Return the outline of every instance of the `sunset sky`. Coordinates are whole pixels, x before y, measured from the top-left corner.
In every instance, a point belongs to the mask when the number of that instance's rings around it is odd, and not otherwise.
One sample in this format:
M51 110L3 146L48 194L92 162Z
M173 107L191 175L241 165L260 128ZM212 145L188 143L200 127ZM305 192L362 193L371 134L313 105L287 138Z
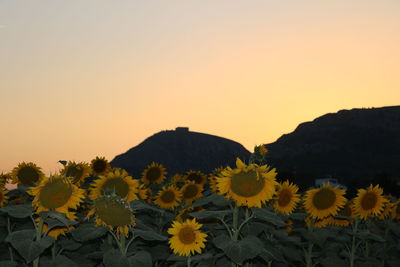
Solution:
M59 170L58 160L89 161L97 156L104 156L110 160L157 132L187 125L193 131L217 135L237 141L250 150L257 144L273 142L283 134L292 132L299 123L312 120L321 115L343 109L400 105L400 0L360 1L239 1L233 0L169 1L116 1L94 0L76 1L0 0L0 172L7 172L23 161L33 161L47 173Z

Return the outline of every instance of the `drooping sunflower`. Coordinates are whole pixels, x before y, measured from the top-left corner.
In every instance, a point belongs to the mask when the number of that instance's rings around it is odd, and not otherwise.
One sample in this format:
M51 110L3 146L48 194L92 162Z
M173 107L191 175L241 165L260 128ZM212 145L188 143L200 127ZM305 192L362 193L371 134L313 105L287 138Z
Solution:
M97 226L102 226L106 227L112 231L115 231L119 236L123 234L127 237L129 233L129 228L136 225L135 217L131 208L127 202L121 198L116 195L103 195L94 201L93 208L88 212L87 217L88 218L95 215L95 221Z
M140 198L140 199L145 200L151 200L153 196L153 194L151 188L147 187L143 184L139 184L138 190L138 194Z
M168 229L168 234L173 235L169 240L170 248L174 251L172 252L181 256L187 256L197 253L201 254L201 249L206 247L205 245L207 234L203 233L199 230L201 228L202 224L197 223L195 219L191 220L187 220L182 223L175 221L172 223L172 227Z
M192 213L197 212L206 211L203 207L199 206L196 207L190 206L189 207L182 209L178 214L175 219L177 221L181 223L182 223L188 219L195 219L189 214Z
M199 184L197 184L193 181L187 181L184 186L180 190L182 194L182 199L186 205L194 201L195 200L200 199L202 196L203 186Z
M3 186L0 186L0 207L3 207L5 203L8 198L8 196L6 194L8 193L7 189Z
M83 184L85 179L90 176L91 169L89 165L89 164L83 162L77 163L73 161L69 161L64 167L61 171L61 174L65 177L66 177L74 184L78 186L82 185Z
M288 182L290 181L286 181L282 183L279 183L276 197L274 197L274 208L277 212L288 215L291 214L296 207L297 204L300 200L299 194L297 194L298 188L297 186L291 183Z
M203 185L206 183L207 179L206 175L199 171L190 170L185 174L184 179L186 181L193 181L197 184Z
M177 189L175 185L171 185L167 187L165 186L159 191L155 201L153 202L156 204L160 207L166 209L174 209L174 208L179 206L179 202L181 201L182 197L182 192L181 192Z
M337 216L331 216L330 223L330 225L337 226L345 227L350 225L353 222L354 218L354 213L353 211L351 202L348 201L344 206L343 208L339 209Z
M99 179L95 180L90 189L89 197L92 201L98 198L102 195L115 193L115 194L129 202L133 200L137 200L138 198L136 194L139 193L139 182L137 179L133 179L125 170L116 168L104 175L100 175Z
M42 172L40 167L38 167L35 163L29 162L28 163L22 162L23 163L19 163L17 167L16 167L12 170L11 175L12 183L14 184L18 183L27 186L32 186L36 184L39 184L44 177L45 177L43 172Z
M43 211L47 211L54 210L61 213L67 214L69 211L69 209L76 209L80 204L83 200L84 196L84 190L79 188L73 184L67 179L62 176L52 176L52 177L43 179L40 184L32 188L27 192L31 195L35 197L32 202L32 206L36 208L36 213L39 213Z
M166 171L162 164L158 164L154 162L153 162L143 171L141 179L144 184L159 184L165 180L167 172Z
M356 215L363 219L367 219L369 215L378 216L383 210L384 206L388 201L383 195L383 190L377 184L374 188L371 184L367 190L363 189L358 189L357 197L354 200L354 208Z
M228 167L225 170L221 172L221 177L217 178L217 186L220 194L235 200L237 206L257 207L261 207L261 205L272 198L275 192L275 186L278 184L275 179L277 174L274 168L272 169L267 165L260 166L256 164L251 164L247 166L237 157L236 164L237 168L235 170Z
M392 218L395 220L400 220L400 200L397 200L392 206L392 210L391 215L392 213Z
M97 176L102 175L108 172L111 168L110 164L106 159L105 157L97 157L91 161L91 165L90 165L92 173Z
M71 225L67 226L58 226L53 228L48 231L47 235L52 237L57 240L60 235L61 235L65 236L67 232L75 228L75 226L74 225ZM65 215L68 220L75 221L77 220L77 217L75 212L69 212L65 214ZM48 229L48 225L45 223L44 223L42 228L42 232L45 233ZM36 224L38 225L39 221L41 218L39 217L35 219Z
M344 196L345 190L340 189L337 187L331 187L329 183L328 183L319 188L315 189L311 189L306 192L304 200L304 206L308 214L309 214L315 219L321 219L330 215L337 215L338 210L344 206L347 200Z

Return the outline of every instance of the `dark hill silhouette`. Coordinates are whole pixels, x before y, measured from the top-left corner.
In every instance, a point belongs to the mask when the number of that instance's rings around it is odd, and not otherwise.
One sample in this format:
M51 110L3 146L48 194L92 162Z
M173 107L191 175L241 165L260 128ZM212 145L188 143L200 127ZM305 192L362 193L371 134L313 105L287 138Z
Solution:
M220 166L233 166L237 157L244 159L249 159L250 152L240 144L228 139L207 134L189 131L189 129L184 127L179 127L175 130L162 131L148 138L137 146L132 148L125 153L117 156L111 161L111 166L116 167L123 168L136 178L140 177L143 170L153 161L164 165L167 169L168 174L172 175L176 173L184 173L189 170L198 170L207 173Z
M292 133L283 135L275 142L267 145L269 151L267 161L277 168L279 174L303 185L310 185L314 179L329 175L336 177L342 183L350 186L374 182L388 182L391 177L400 177L400 106L393 106L379 108L343 110L336 113L330 113L317 118L311 122L302 123Z

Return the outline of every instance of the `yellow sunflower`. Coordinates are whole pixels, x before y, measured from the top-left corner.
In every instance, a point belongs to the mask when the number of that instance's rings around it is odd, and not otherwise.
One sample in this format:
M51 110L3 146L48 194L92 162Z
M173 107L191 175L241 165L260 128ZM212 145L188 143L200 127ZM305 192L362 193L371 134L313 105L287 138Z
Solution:
M91 165L90 166L93 174L97 176L100 175L102 175L108 172L111 168L111 167L109 163L105 158L106 157L97 157L91 161Z
M159 184L164 181L165 178L167 173L165 168L164 168L162 164L158 164L154 162L153 162L143 171L141 181L145 184Z
M61 171L61 174L65 177L66 177L74 184L78 186L82 185L84 182L85 178L89 177L90 175L91 170L89 164L83 162L79 163L69 161L64 167Z
M139 193L139 182L137 179L133 179L125 170L116 168L104 175L100 175L99 179L95 180L90 189L89 197L92 201L98 198L102 195L114 193L129 202L138 199L136 194Z
M174 208L179 206L179 202L180 202L182 198L182 193L174 186L176 185L172 185L167 187L165 185L159 192L154 203L158 205L160 207L166 209L174 209Z
M193 181L197 184L203 185L206 183L207 177L202 172L198 171L189 170L185 175L184 178L185 183L187 181Z
M209 182L209 186L212 192L217 193L218 193L217 181L217 177L215 176L211 176L208 178Z
M394 203L393 202L392 209L392 213L391 211L392 217L392 218L396 220L400 220L400 200L399 200Z
M36 208L36 213L39 213L43 211L47 211L54 210L61 213L67 214L69 211L69 209L76 209L80 204L83 200L84 196L84 190L79 188L73 184L67 179L61 176L52 176L52 177L43 179L39 185L31 188L28 192L31 195L35 197L32 202L32 206Z
M291 214L296 207L297 204L300 200L299 194L297 194L298 188L297 186L291 183L290 184L288 180L284 182L279 184L278 186L277 195L274 199L275 200L274 204L274 208L277 212L288 215Z
M345 190L340 189L337 187L332 187L328 184L325 184L320 188L308 190L305 195L305 199L304 206L308 214L309 214L315 219L321 219L326 217L330 215L337 215L338 210L344 206L347 200L344 196Z
M383 210L377 217L376 215L376 219L383 220L387 219L388 218L393 214L391 214L392 212L392 208L394 203L392 203L388 200L389 201L384 204L384 206Z
M138 194L140 198L140 199L145 200L149 200L151 203L151 201L153 194L151 188L147 187L143 184L139 184L138 190Z
M127 237L129 233L129 228L136 226L135 217L133 211L127 202L121 198L115 195L106 195L102 196L94 201L93 208L88 212L87 219L95 214L95 221L97 226L102 226L106 227L110 230L116 232L119 236L123 234Z
M67 226L61 226L52 228L47 234L47 235L52 237L57 240L60 235L61 235L65 236L67 232L75 228L75 226L74 225L71 225ZM68 220L75 221L77 220L77 217L75 212L69 212L65 214L65 215ZM45 233L48 229L48 225L45 223L43 223L42 232ZM39 217L35 219L37 226L41 218Z
M349 200L344 206L343 208L339 209L337 216L331 216L330 219L330 223L328 224L335 226L339 226L344 227L348 226L353 222L354 218L354 214L351 202Z
M238 206L257 207L261 207L262 204L271 199L275 192L275 186L278 184L275 179L277 174L274 168L272 171L268 165L260 166L256 164L251 164L247 166L237 157L236 164L237 168L235 170L228 167L223 171L221 173L221 177L217 178L217 186L220 194L232 199L234 200Z
M367 190L363 189L358 189L357 197L354 200L354 208L356 215L363 219L367 219L369 215L378 216L383 210L384 206L388 201L383 195L383 190L377 185L373 188L371 184Z
M6 202L6 201L8 198L6 194L8 193L7 189L3 186L0 186L0 207L3 207Z
M327 216L327 217L316 219L312 219L314 220L313 223L312 227L322 228L328 226L330 224L331 220L331 216ZM309 227L311 226L311 222L312 218L311 216L307 216L305 220L307 226Z
M178 213L178 214L175 219L177 221L181 223L182 223L188 219L195 219L189 214L192 213L197 212L206 211L205 209L200 206L195 207L191 206L188 207L183 209Z
M36 184L39 184L44 177L44 173L42 172L40 167L38 167L35 163L29 162L28 163L22 162L16 167L12 170L11 175L12 183L14 184L18 183L27 186L32 186Z
M194 201L195 200L200 199L202 196L203 186L199 184L197 184L193 181L187 181L183 187L181 188L182 198L185 204L188 204Z
M180 174L174 174L172 178L171 177L171 182L172 184L176 184L182 182L184 182L184 176Z
M182 223L175 221L172 223L172 227L168 229L168 234L173 235L169 240L170 248L174 251L172 252L181 256L190 256L191 254L195 254L195 252L201 254L201 249L206 247L205 245L207 234L203 233L199 230L201 228L202 224L197 223L195 219L191 220L187 220Z

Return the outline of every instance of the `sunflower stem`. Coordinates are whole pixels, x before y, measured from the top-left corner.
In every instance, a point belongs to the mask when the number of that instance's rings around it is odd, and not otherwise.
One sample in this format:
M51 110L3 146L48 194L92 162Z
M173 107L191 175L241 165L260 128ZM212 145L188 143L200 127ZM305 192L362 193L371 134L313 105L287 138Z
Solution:
M13 267L14 266L14 262L13 251L11 246L9 243L8 247L10 256L10 260ZM7 214L7 229L9 235L11 232L11 227L10 218Z
M350 257L349 262L350 260L350 267L354 267L355 256L356 248L356 236L358 228L359 220L360 219L356 218L355 221L353 229L352 238L352 244Z
M36 228L36 224L34 223L36 230L36 241L40 241L41 240L41 236L42 232L43 224L44 223L42 218L40 216L39 219L39 224ZM40 255L35 259L34 259L33 263L33 267L39 267L39 261ZM31 217L34 222L32 215Z
M311 267L313 266L312 259L312 251L313 245L314 245L312 241L308 240L308 247L306 252L305 250L305 255L306 265L307 267ZM308 228L309 233L313 233L314 219L311 219L310 224Z
M239 209L236 204L235 204L233 208L233 218L232 233L233 231L232 237L232 241L237 241L239 236L238 227L239 213ZM231 267L237 267L237 264L233 262L231 263Z
M189 255L187 259L187 267L191 267L191 255Z
M122 255L124 255L125 257L126 253L126 248L125 250L126 240L125 235L122 233L120 236L120 248Z
M56 242L54 242L51 250L52 258L53 262L55 260L56 256Z

